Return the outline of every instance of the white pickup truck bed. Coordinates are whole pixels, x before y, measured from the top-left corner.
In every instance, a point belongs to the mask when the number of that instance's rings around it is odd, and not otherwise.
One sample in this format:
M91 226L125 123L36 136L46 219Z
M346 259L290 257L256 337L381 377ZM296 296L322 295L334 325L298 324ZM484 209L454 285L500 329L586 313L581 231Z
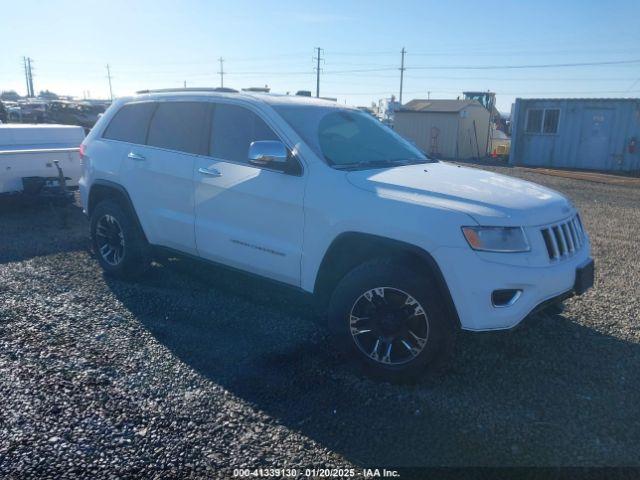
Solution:
M67 179L67 187L77 187L81 171L79 152L79 147L85 136L83 128L79 126L44 124L1 124L0 129L0 194L19 192L23 190L22 177L58 177L58 172L53 161L57 159Z

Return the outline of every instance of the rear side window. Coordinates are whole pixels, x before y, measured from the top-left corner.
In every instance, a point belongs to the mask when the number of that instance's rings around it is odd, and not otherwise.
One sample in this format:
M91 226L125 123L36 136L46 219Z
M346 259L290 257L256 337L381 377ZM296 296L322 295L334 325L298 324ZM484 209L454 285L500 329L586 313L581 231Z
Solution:
M207 113L209 104L201 102L160 102L151 120L147 141L149 146L169 149L194 154L206 154L208 145L207 133L208 129L208 122Z
M144 144L150 119L157 104L152 102L142 103L128 104L122 107L116 114L106 129L103 138L138 144Z
M268 140L280 140L277 136L263 120L251 111L237 105L217 104L214 109L210 150L210 155L217 158L238 162L248 163L248 148L253 141Z

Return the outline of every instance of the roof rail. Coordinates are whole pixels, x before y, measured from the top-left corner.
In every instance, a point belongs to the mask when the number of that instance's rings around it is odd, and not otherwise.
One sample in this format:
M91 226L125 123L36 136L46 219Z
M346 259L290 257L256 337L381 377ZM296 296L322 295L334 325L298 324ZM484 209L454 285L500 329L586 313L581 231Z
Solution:
M239 93L235 89L223 87L225 88L217 87L219 88L204 88L191 87L187 88L176 88L154 89L148 89L137 91L136 94L160 93L171 92L211 92L234 93Z

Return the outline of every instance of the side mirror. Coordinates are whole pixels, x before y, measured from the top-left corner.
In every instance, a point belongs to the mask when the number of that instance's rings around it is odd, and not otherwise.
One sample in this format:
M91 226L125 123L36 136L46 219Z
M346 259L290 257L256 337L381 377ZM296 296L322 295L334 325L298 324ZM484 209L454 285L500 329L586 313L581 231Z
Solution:
M269 165L281 168L285 167L288 163L288 153L287 149L283 143L279 141L255 141L250 144L248 155L250 162L257 165Z

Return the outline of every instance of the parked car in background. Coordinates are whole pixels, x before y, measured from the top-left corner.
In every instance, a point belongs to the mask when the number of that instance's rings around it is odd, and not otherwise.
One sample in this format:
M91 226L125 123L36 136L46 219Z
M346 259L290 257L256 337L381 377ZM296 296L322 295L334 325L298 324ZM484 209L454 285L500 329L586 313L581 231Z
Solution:
M3 102L1 100L0 103L0 123L6 123L8 119L8 113L6 108L5 107Z
M508 329L517 325L536 308L584 292L594 284L589 240L575 207L561 194L536 184L482 170L457 166L432 159L368 114L339 104L310 98L250 93L186 91L145 92L115 102L91 131L80 148L84 166L80 186L83 209L89 215L92 242L102 268L111 276L130 277L146 271L155 252L186 255L260 275L313 294L328 312L328 325L336 341L378 376L392 381L414 379L426 368L435 368L449 355L457 329L476 331Z
M47 102L38 101L29 99L29 100L17 102L20 109L20 122L44 123L46 116Z
M82 126L88 132L96 123L100 115L106 110L106 106L101 104L93 104L81 102L74 102L58 100L50 101L47 107L46 116L47 122L59 124L76 125Z
M9 101L3 101L5 108L7 112L7 122L16 122L20 121L21 113L19 104L17 102Z

